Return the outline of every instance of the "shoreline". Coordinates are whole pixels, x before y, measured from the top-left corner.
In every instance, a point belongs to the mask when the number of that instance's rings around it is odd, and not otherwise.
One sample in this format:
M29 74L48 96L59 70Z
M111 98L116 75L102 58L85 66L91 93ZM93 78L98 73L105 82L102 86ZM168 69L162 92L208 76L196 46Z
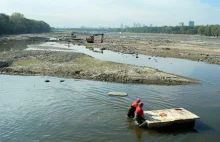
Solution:
M71 31L66 31L64 32L54 32L38 34L29 34L13 35L9 35L5 38L4 36L0 37L0 42L6 38L8 42L15 40L28 40L32 39L33 40L38 38L49 39L50 37L54 37L62 40L57 42L66 43L71 42L72 44L83 45L87 47L92 49L97 48L108 50L125 54L139 54L151 56L167 58L167 57L184 59L207 63L220 65L220 39L215 38L215 41L212 40L213 38L196 35L182 35L145 33L125 33L121 34L115 33L109 33L105 34L103 43L100 43L100 37L95 37L95 43L87 43L85 39L90 35L89 33L75 32L77 39L83 39L79 41L71 39ZM198 38L206 38L209 40L201 40Z
M85 45L94 48L104 48L104 49L122 53L127 54L139 54L151 56L160 57L167 58L165 57L173 58L177 58L191 60L200 62L204 62L212 64L216 64L220 65L220 44L220 40L215 42L211 41L204 41L191 39L190 40L188 36L177 36L177 38L170 38L169 35L163 35L163 39L162 37L158 37L155 35L152 37L148 37L152 34L141 34L143 35L136 37L132 37L137 35L133 33L126 34L126 33L122 35L109 35L104 39L104 43L98 43L98 41L92 44L88 43ZM121 37L126 36L125 39ZM191 36L194 37L196 36Z
M124 64L98 60L91 57L87 55L80 53L62 52L40 51L12 51L8 52L0 53L0 73L3 74L35 76L50 76L80 79L92 80L109 82L126 83L146 84L169 85L181 85L196 84L200 84L198 80L193 79L177 75L166 73L152 68L140 66Z

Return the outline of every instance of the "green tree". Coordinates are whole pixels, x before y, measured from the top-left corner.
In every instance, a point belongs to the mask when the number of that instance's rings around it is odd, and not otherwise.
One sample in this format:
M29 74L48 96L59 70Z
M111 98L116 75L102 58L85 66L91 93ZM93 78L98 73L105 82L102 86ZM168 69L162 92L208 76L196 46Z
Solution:
M50 30L50 26L46 23L43 21L38 21L25 18L23 14L19 13L15 12L17 13L13 13L11 16L5 15L7 14L0 13L0 35L5 34L13 34L30 33L34 33L49 32Z
M11 15L11 19L17 20L24 19L25 18L23 14L16 12L12 14Z
M128 27L124 30L127 32L131 32L146 33L159 33L176 34L191 34L195 35L196 34L208 36L216 36L216 37L220 36L220 25L209 25L205 26L197 26L193 27L187 26L180 26L182 27L176 26L172 26L154 27ZM116 29L109 29L109 31L111 31L120 32L121 30L120 28Z
M219 34L219 26L217 25L212 25L211 28L211 32L212 36L215 36L213 37L217 36L218 38Z
M205 35L205 27L204 26L200 26L198 29L198 34L203 35Z
M205 28L204 32L206 36L211 36L211 28L208 24Z
M0 36L2 34L6 34L11 32L10 29L10 25L11 25L9 16L5 14L1 13L0 14Z

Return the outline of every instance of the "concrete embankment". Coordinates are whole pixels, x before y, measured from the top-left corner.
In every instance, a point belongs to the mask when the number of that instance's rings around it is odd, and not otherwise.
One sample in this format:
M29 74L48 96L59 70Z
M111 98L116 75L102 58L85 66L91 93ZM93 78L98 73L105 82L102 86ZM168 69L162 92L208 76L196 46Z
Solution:
M0 53L0 73L3 74L29 75L42 75L63 77L94 80L111 82L130 83L150 84L171 85L194 84L198 84L200 83L196 80L176 75L165 73L156 69L151 68L132 65L116 63L112 62L98 60L84 54L78 53L59 52L43 51L11 51L9 52L4 52Z

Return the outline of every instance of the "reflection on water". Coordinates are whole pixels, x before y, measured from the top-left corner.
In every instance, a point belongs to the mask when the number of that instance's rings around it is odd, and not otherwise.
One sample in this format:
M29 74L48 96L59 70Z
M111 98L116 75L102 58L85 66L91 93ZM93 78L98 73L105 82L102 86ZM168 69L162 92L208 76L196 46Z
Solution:
M128 84L110 83L94 81L67 79L61 83L62 78L48 77L30 77L0 75L0 141L89 141L162 141L201 141L202 139L208 141L214 141L219 137L208 137L220 132L219 124L220 126L220 107L219 103L220 99L220 95L211 90L207 89L207 84L196 86L168 86L146 85ZM149 110L181 107L185 108L200 116L200 120L196 122L195 128L190 130L182 129L174 129L162 131L158 130L141 129L135 126L134 121L127 119L126 115L129 104L139 96L144 104L144 110ZM130 94L126 97L110 97L106 94L112 91L121 91ZM45 83L46 78L50 80L50 83Z
M151 67L159 69L159 70L167 72L185 76L200 79L198 80L209 81L211 77L211 79L210 83L212 83L216 85L220 84L220 81L218 77L219 76L220 66L218 65L213 65L205 63L181 59L168 58L158 57L154 57L142 55L139 55L137 59L135 55L117 53L112 51L104 50L103 53L93 51L88 49L84 46L71 45L69 46L64 44L54 43L47 42L36 46L37 45L29 45L27 50L46 50L57 51L74 52L78 52L86 54L98 59L102 60L115 62L127 64L131 64L135 65ZM100 49L94 49L97 51ZM49 46L50 48L47 47Z
M220 103L220 96L219 92L220 84L220 66L178 59L153 57L139 55L139 59L132 55L120 54L109 51L104 51L103 54L91 51L82 46L74 46L60 45L56 43L45 43L40 46L33 45L29 46L28 50L37 49L48 50L47 45L54 46L51 50L71 52L81 52L102 60L153 67L164 71L199 79L203 80L202 85L168 86L147 85L127 84L112 83L93 81L69 79L64 79L66 82L59 82L64 78L46 77L30 77L0 75L0 141L17 141L21 142L26 141L118 141L218 141L220 130ZM182 107L196 114L202 118L196 122L194 129L176 129L156 130L142 129L135 126L134 121L126 118L128 106L139 96L144 104L144 110L150 110L170 108ZM106 94L112 91L128 92L128 97L110 97ZM50 83L44 83L46 79L50 80Z
M34 44L38 44L42 41L44 41L44 39L42 38L37 38L39 39L27 40L21 40L5 41L0 41L0 52L6 51L17 50L23 50L27 48L27 45Z

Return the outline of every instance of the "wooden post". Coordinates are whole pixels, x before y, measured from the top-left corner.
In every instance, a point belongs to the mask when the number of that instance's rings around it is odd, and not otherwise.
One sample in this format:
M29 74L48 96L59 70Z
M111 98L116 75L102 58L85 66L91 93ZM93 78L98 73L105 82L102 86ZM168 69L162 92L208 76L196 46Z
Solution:
M103 42L103 40L104 34L102 34L101 41L102 44Z

